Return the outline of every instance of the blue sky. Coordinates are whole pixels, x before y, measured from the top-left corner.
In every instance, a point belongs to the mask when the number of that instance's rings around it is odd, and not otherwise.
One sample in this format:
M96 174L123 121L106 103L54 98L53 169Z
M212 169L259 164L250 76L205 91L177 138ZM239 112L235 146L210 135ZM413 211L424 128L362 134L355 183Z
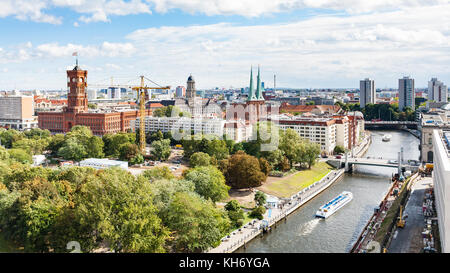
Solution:
M261 65L262 76L267 86L273 86L273 75L277 74L277 86L304 88L358 88L360 78L373 77L378 88L397 86L398 79L407 74L415 78L417 87L425 87L430 77L436 77L448 84L450 80L450 0L381 0L372 2L349 0L334 1L328 0L150 0L0 0L3 8L0 12L0 90L19 89L65 89L65 70L73 66L72 51L79 51L80 66L89 71L88 83L106 83L111 76L119 83L125 83L142 74L161 84L175 86L184 85L188 74L193 73L199 88L226 87L242 87L247 86L250 66Z

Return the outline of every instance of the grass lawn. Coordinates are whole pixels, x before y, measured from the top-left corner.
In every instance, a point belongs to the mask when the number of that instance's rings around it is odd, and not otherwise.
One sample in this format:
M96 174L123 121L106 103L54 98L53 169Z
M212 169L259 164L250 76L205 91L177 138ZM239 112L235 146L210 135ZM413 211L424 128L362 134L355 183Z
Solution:
M258 189L266 193L279 197L289 197L314 183L322 178L334 168L325 162L318 162L309 170L303 170L288 176L280 178L269 177L266 183L259 187Z

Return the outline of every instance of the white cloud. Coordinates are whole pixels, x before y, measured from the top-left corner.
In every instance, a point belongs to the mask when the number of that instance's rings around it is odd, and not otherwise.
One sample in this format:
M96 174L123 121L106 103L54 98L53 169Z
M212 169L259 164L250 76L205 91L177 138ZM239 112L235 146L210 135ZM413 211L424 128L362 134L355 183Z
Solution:
M9 16L13 16L18 19L25 21L29 20L37 22L49 23L54 24L61 24L62 18L47 14L41 11L47 9L49 5L48 1L42 0L32 0L34 1L26 0L2 0L1 2L0 15L0 19Z
M58 43L54 43L42 44L36 47L36 51L39 57L60 57L71 56L73 52L78 52L79 57L87 57L91 58L96 57L104 57L129 56L135 52L134 46L130 43L116 43L104 42L100 45L86 45L88 46L72 44L60 45Z
M266 77L272 78L269 73L280 73L290 82L309 87L305 84L323 84L327 81L346 82L350 79L354 81L365 76L391 77L393 82L404 73L412 74L419 73L426 75L432 71L448 71L450 58L448 52L450 45L450 5L442 5L370 14L365 14L342 17L334 16L322 16L302 21L284 24L243 26L226 23L198 26L149 28L135 31L127 36L145 57L158 63L159 71L182 69L184 74L197 71L197 79L203 78L205 87L211 87L216 84L224 86L228 82L236 84L237 76L245 74L251 64L262 64L266 72Z
M315 8L337 10L346 11L350 13L362 13L367 12L382 11L407 7L419 7L450 3L449 0L369 0L365 1L357 0L226 0L228 1L219 0L147 0L155 5L156 12L166 12L173 9L179 9L189 13L200 13L208 15L240 15L248 17L253 17L281 12L291 11L296 9Z
M80 14L79 21L86 23L95 22L109 22L112 16L121 16L137 14L151 14L153 10L159 13L164 13L176 9L193 14L204 14L209 16L220 15L238 15L248 17L255 17L309 8L343 11L353 14L376 12L408 8L423 7L448 4L450 0L373 0L369 1L353 0L225 0L132 0L128 1L124 0L1 0L0 18L13 16L21 20L29 20L61 25L63 18L50 14L54 8L68 8Z
M398 85L396 80L404 74L415 76L417 86L425 86L427 78L435 75L445 82L449 83L450 57L450 4L433 6L411 7L401 10L344 16L319 16L301 21L281 24L256 25L248 26L225 23L206 25L180 26L166 26L136 30L125 37L125 41L119 43L107 42L96 44L69 44L47 43L38 45L26 44L17 47L0 49L0 63L18 63L22 59L24 63L48 61L55 71L57 65L67 65L67 59L74 51L78 51L84 68L93 67L89 77L110 77L116 67L121 67L124 73L148 76L161 84L176 85L185 85L186 78L191 72L195 77L199 88L222 86L245 86L248 81L248 72L250 65L262 64L263 79L269 87L275 73L280 86L303 87L344 87L357 86L360 78L369 77L375 78L379 87ZM55 76L65 80L61 72Z

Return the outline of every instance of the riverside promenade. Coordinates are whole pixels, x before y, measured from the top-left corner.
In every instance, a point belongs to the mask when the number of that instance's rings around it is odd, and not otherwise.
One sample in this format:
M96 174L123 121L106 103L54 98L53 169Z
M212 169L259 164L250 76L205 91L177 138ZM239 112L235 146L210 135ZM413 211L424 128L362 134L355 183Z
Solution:
M345 173L345 169L337 169L329 172L325 177L287 199L288 201L280 208L272 208L270 214L268 210L266 212L263 220L254 220L240 228L232 232L229 237L223 238L221 244L217 247L204 252L211 253L231 253L242 247L245 248L247 243L263 233L264 227L270 230L271 227L282 220L287 220L287 216L292 213L342 177ZM356 157L360 157L366 153L371 143L371 137L370 132L366 132L365 136L360 145L353 150L354 156ZM351 156L352 152L347 153Z
M232 232L229 238L224 238L219 246L206 252L209 253L231 253L242 247L245 247L247 243L259 235L262 235L263 230L270 230L271 227L282 220L286 221L286 217L321 192L340 179L344 173L344 169L340 169L331 171L319 181L318 181L287 199L285 203L281 207L268 210L266 212L263 220L254 220L241 228Z

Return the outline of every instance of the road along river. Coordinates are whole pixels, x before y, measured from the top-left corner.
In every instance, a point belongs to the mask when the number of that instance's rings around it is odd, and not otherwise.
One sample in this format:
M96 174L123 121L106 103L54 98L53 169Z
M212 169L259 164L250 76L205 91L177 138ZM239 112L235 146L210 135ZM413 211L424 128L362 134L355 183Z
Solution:
M304 252L323 253L338 253L349 252L353 244L357 239L361 231L389 189L391 175L397 171L393 168L357 166L353 174L347 174L340 180L297 210L288 217L286 222L280 222L269 234L256 238L246 245L246 249L240 248L237 253L262 253L266 252L287 253L300 253ZM397 160L397 154L400 150L400 147L404 147L404 158L418 160L420 153L418 149L419 140L407 132L399 131L372 131L372 143L365 156L380 157ZM351 191L353 195L353 200L327 219L319 219L314 216L318 208L343 191ZM382 142L382 135L387 133L392 135L391 142Z

